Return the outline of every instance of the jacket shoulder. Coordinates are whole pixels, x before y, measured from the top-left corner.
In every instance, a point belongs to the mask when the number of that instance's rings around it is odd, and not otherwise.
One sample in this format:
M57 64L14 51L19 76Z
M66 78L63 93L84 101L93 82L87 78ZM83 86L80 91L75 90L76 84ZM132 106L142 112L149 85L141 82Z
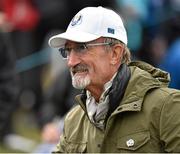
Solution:
M162 88L159 90L163 93L164 97L163 105L161 109L159 123L159 132L160 138L163 142L165 146L165 148L164 146L166 152L179 152L180 150L180 140L176 138L178 137L176 136L180 136L180 111L180 91L175 89L167 88Z
M164 99L162 98L166 99L170 97L172 98L176 96L176 97L180 97L180 90L170 88L166 87L161 87L154 89L153 91L152 89L152 94L155 95L156 98Z
M80 106L81 105L77 105L71 109L67 114L65 119L65 123L66 122L73 120L79 119L80 117L84 116L85 112L84 111Z

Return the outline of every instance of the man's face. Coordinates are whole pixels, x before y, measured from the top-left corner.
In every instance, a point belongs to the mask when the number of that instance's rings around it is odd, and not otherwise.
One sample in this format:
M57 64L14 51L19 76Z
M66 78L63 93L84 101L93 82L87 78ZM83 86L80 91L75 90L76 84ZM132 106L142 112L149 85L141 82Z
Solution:
M75 88L82 89L86 88L87 89L102 87L106 82L110 80L113 74L112 71L112 66L110 62L111 60L111 51L108 51L104 49L107 48L103 45L98 45L100 46L91 46L86 49L82 52L76 52L76 50L71 50L68 57L67 62L68 66L70 69L72 77L72 83ZM78 44L74 42L69 41L66 43L66 47L71 48L77 48ZM94 41L89 43L101 43L104 41L103 38L101 38Z

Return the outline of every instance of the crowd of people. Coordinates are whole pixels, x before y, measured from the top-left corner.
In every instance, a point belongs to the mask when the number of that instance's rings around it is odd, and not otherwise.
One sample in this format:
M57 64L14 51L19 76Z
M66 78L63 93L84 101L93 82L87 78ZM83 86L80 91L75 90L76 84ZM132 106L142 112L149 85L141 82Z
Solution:
M180 66L178 62L180 55L180 2L177 0L117 0L110 1L106 0L90 0L86 1L74 0L12 0L0 0L0 26L2 38L0 56L2 67L0 75L0 109L6 113L0 114L0 139L3 143L3 138L7 133L11 133L11 124L12 114L17 108L22 106L31 110L36 118L36 122L42 131L43 140L53 145L57 143L59 138L48 137L47 129L60 132L54 136L58 135L62 130L62 126L56 121L63 121L65 115L74 104L74 96L81 91L72 88L70 74L64 62L54 50L48 47L48 41L49 37L60 32L65 30L71 20L76 13L83 8L89 6L101 6L111 8L121 15L127 31L128 43L128 47L130 48L133 60L142 60L169 72L171 77L170 87L180 89ZM29 57L29 62L22 59ZM45 57L48 49L48 58ZM17 62L22 62L19 66ZM22 70L23 65L26 69ZM43 149L37 149L38 152ZM35 61L38 64L34 65ZM59 61L56 63L53 61ZM28 67L24 66L31 65Z

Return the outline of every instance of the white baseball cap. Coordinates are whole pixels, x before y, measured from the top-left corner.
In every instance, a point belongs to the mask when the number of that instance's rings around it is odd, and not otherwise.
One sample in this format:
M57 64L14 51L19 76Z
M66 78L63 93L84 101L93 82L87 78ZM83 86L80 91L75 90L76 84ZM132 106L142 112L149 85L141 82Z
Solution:
M127 34L123 23L121 18L117 13L112 10L100 6L98 7L87 7L81 10L74 16L69 25L66 31L66 32L53 36L49 39L49 43L50 47L57 48L63 46L67 40L80 43L92 41L101 37L107 37L114 38L121 41L125 44L127 45Z

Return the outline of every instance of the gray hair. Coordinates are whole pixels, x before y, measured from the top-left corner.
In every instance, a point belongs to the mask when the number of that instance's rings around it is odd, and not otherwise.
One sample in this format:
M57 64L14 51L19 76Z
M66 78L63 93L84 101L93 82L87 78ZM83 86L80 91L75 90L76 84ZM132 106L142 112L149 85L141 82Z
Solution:
M110 43L112 43L112 45L119 44L123 45L124 49L123 55L121 63L126 63L127 64L131 62L131 54L129 48L122 42L116 39L112 38L105 38L105 42ZM106 46L106 50L109 50L107 48L111 46Z

